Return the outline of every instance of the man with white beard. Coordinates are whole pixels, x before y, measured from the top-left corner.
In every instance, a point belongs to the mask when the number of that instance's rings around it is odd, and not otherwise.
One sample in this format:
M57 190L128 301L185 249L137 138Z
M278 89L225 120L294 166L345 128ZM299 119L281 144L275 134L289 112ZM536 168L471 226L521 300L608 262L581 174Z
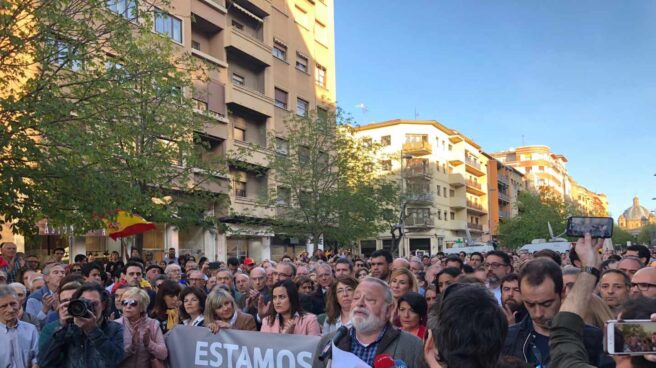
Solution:
M401 360L409 367L426 367L421 341L416 336L397 329L389 322L393 306L393 299L391 291L387 283L377 278L367 277L360 282L353 295L350 316L352 326L344 336L335 342L336 347L344 351L351 352L372 367L376 357L396 360ZM318 360L326 346L330 344L338 331L324 336L320 342L314 357L313 367L328 367L329 358L322 361ZM338 365L332 364L333 368Z

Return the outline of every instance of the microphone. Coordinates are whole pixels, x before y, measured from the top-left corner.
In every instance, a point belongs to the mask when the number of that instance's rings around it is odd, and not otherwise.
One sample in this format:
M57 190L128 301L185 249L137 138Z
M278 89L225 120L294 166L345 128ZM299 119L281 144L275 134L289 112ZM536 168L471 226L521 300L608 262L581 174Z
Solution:
M374 359L373 364L373 368L394 368L396 365L396 363L392 357L388 354L378 354Z
M329 341L327 343L323 349L318 359L322 362L330 355L332 354L332 344L337 345L342 338L348 334L348 327L344 326L340 326L337 331L333 338Z

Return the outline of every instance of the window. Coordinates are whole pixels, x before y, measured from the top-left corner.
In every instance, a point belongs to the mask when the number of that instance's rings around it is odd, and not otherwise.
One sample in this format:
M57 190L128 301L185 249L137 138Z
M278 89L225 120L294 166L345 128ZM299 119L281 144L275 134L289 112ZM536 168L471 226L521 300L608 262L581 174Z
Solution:
M438 220L442 220L442 214L441 210L437 210L437 214Z
M192 49L196 49L195 50L201 51L200 44L199 42L192 40L191 45Z
M451 189L450 188L449 193L450 197L454 197L455 195L455 190Z
M297 98L296 111L297 115L302 116L307 116L309 108L309 102L304 100L300 98Z
M392 169L392 165L391 160L384 160L381 162L382 170L385 171L391 171Z
M450 143L448 146L448 151L452 151L452 146Z
M247 190L246 173L242 172L237 172L233 174L232 184L233 184L234 195L237 197L247 197Z
M390 146L391 144L391 137L390 135L386 135L381 137L381 145L384 146Z
M289 151L289 144L287 140L280 138L276 138L275 141L275 149L277 153L284 155L288 155Z
M56 48L57 52L54 62L59 65L64 66L68 66L71 70L76 71L81 69L82 65L81 61L77 58L75 54L75 50L71 48L69 44L63 41L56 40L54 43L54 47Z
M234 85L243 86L245 85L245 78L242 76L235 73L233 73L232 76L232 81Z
M108 9L115 13L120 15L129 20L133 20L137 18L137 7L136 0L108 0L106 4Z
M305 73L309 72L308 71L308 58L304 56L299 53L297 53L296 65L296 69Z
M318 118L322 121L326 121L326 120L328 117L328 110L324 108L320 107L317 107L317 112Z
M195 99L192 99L193 108L196 110L202 111L203 112L207 112L208 108L208 106L207 102Z
M239 30L243 30L244 29L244 25L234 20L233 19L231 23L233 27Z
M288 94L286 91L276 88L275 89L275 106L286 110L288 105L287 100L288 102Z
M450 212L450 218L451 220L455 220L455 214L454 212Z
M441 186L439 185L437 185L437 196L440 196L441 190Z
M282 187L278 187L277 190L277 197L276 204L279 205L285 206L290 204L291 200L291 192L290 188Z
M287 46L286 46L280 42L274 40L273 52L273 56L281 60L286 61L287 59Z
M326 88L326 68L318 64L316 64L316 73L315 77L316 81L316 84L325 88Z
M310 29L309 19L308 16L307 11L306 11L298 6L296 6L296 15L295 19L297 23L301 24L303 26L307 29Z
M406 143L416 143L427 142L428 137L427 135L415 134L406 134L405 139Z
M443 197L447 197L447 189L445 186L443 189Z
M308 147L299 147L298 152L299 159L299 163L304 164L308 164L310 161L310 151Z
M161 11L155 11L155 31L161 34L167 35L169 37L173 40L179 43L182 43L182 21L175 17Z
M315 33L315 40L325 46L328 46L328 33L326 27L326 26L319 22L316 22L314 31Z
M245 142L245 134L246 130L241 128L234 127L233 130L234 139L240 141Z

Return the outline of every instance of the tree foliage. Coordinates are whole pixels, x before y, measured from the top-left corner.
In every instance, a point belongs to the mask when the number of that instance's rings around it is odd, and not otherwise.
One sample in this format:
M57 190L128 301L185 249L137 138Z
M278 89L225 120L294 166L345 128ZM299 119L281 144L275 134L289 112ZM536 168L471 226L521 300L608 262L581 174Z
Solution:
M180 224L214 222L213 218L205 215L219 198L205 190L220 181L221 160L208 160L199 134L207 118L193 112L191 97L191 71L200 79L206 78L207 67L179 50L165 36L152 32L152 13L155 5L164 10L167 4L138 2L140 9L119 14L109 10L107 0L14 0L0 2L0 130L0 189L4 195L0 203L0 214L21 233L32 233L38 220L46 217L52 225L72 225L80 232L101 227L101 218L110 216L118 208L138 213L152 220Z
M550 236L547 224L551 224L555 236L565 231L567 217L579 214L576 207L570 202L564 202L556 195L548 191L540 191L540 193L536 193L528 191L519 192L517 203L518 209L518 215L510 219L501 220L499 227L499 239L502 246L510 248L518 248L534 239L549 239Z
M358 239L372 236L389 228L394 219L394 208L398 201L397 185L379 175L378 147L356 137L351 123L338 112L325 114L310 113L306 116L292 115L285 121L283 132L275 132L269 141L275 142L275 136L284 136L288 143L288 154L275 154L270 164L276 188L270 198L278 204L280 216L275 221L274 228L275 232L291 236L308 237L315 241L322 238L328 243L347 245ZM270 147L275 152L277 147Z
M656 240L656 224L648 224L643 227L638 234L637 239L638 243L645 244L649 246L653 244Z
M614 245L617 245L626 246L627 242L631 241L629 242L635 243L636 239L636 237L631 234L627 231L621 228L616 224L615 224L613 228L613 232L612 241Z

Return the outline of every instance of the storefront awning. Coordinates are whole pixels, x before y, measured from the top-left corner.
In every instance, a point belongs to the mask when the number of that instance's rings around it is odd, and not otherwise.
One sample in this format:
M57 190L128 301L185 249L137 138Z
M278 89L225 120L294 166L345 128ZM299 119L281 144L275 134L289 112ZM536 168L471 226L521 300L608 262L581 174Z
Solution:
M235 8L239 10L245 14L260 22L260 23L264 23L264 20L251 12L243 7L239 5L236 3L232 3L232 4Z

